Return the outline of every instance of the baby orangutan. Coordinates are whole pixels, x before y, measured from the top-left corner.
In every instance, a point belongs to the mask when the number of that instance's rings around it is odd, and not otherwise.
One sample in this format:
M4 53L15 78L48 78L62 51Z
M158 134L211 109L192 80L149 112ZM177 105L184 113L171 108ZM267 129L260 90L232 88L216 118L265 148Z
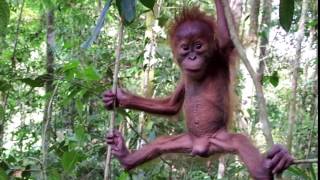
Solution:
M158 138L154 141L138 150L130 153L125 144L122 135L117 131L110 133L107 137L107 143L112 146L112 154L118 159L125 169L129 170L145 162L155 158L165 153L188 153L203 157L207 157L216 153L234 153L238 155L247 167L251 176L255 179L264 180L272 179L272 173L278 173L284 170L292 163L293 159L283 147L278 145L274 146L266 157L262 156L245 135L230 133L227 131L227 127L231 112L230 97L230 65L233 60L232 56L234 48L227 28L223 10L220 0L215 0L217 12L217 24L214 22L212 17L208 16L195 7L187 9L183 9L182 13L176 18L169 31L170 43L174 57L181 70L182 79L173 94L169 97L164 99L148 99L134 95L119 88L116 95L107 90L104 94L103 100L107 109L111 110L114 101L118 107L140 110L150 113L165 115L174 115L178 113L183 106L187 129L186 133L178 135Z

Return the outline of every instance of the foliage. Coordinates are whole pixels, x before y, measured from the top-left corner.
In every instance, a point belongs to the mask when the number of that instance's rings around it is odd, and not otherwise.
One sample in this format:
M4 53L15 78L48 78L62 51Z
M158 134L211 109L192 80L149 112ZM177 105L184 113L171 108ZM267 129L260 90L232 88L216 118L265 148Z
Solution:
M288 32L290 29L293 17L294 11L294 0L280 0L280 8L279 12L280 22L281 26Z
M109 122L109 112L104 109L101 99L101 93L111 87L115 55L114 53L120 16L126 24L125 35L122 48L119 80L121 86L140 95L147 95L143 89L144 73L149 70L149 90L154 97L164 97L172 91L179 80L179 71L174 62L165 34L169 22L184 4L197 4L212 15L215 7L210 0L167 1L145 0L134 1L124 0L110 1L110 7L102 14L103 5L96 1L81 0L77 1L50 0L32 1L0 0L0 173L0 179L43 179L41 140L41 133L45 102L52 97L53 110L48 135L50 135L48 158L47 175L49 179L102 179L103 175L106 146L104 138ZM266 70L262 80L268 107L268 114L276 143L285 144L287 136L288 102L290 98L290 61L294 47L293 35L297 28L297 20L300 16L297 1L281 0L280 6L274 7L273 11L276 15L279 7L280 19L272 17L273 25L261 29L260 36L264 38L277 34L274 38L269 38L270 50L266 63ZM304 47L309 49L305 50L301 60L300 78L298 83L297 118L294 142L293 155L299 159L312 158L317 157L317 135L318 129L316 125L317 105L315 101L317 96L316 87L318 58L308 55L317 51L317 44L310 40L313 31L317 35L317 19L312 7L309 12L309 16L305 38ZM169 175L174 179L217 179L218 160L213 160L210 169L203 158L192 158L181 154L165 157L166 162L158 159L143 165L129 173L124 171L117 161L112 161L112 172L115 179L169 179ZM116 124L124 134L130 149L135 149L142 138L151 141L162 135L182 133L185 128L182 113L175 117L163 117L147 115L140 122L141 112L119 109L117 113ZM240 68L237 76L236 89L241 106L236 113L237 119L236 124L244 122L246 130L262 151L266 151L258 118L257 103L246 70ZM53 10L55 15L54 26L55 35L54 58L54 86L56 93L45 93L45 85L49 79L46 69L46 33L47 25L46 14L47 10ZM248 179L248 172L235 156L228 156L226 163L225 179ZM284 173L290 179L315 179L319 168L315 165L293 166ZM149 58L147 54L149 45L154 43L154 58ZM286 33L278 29L279 20ZM86 47L82 46L87 40L92 41ZM286 43L286 47L279 45L279 41ZM146 22L150 15L152 23ZM245 31L249 28L243 25ZM236 132L241 128L235 127ZM138 130L142 126L142 133ZM20 12L22 17L19 23Z
M8 26L10 16L10 12L8 4L5 0L1 0L0 3L0 11L2 12L0 16L0 36L4 36L5 35L7 24Z

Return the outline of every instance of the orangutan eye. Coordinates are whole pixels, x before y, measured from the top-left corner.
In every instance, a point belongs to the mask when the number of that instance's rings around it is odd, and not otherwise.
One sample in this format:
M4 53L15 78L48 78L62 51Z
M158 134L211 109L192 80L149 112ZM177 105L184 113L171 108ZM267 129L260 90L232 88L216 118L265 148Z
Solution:
M180 46L182 50L187 51L189 50L189 47L185 44L183 44Z
M196 45L195 43L195 47L197 50L201 49L202 45L203 44L198 43Z

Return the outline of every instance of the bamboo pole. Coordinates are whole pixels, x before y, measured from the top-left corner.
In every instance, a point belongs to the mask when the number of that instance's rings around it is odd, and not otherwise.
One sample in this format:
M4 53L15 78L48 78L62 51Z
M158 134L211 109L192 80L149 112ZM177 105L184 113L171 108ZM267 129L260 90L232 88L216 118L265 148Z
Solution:
M121 19L118 34L118 40L116 49L115 53L116 55L114 72L113 77L113 82L112 91L115 95L117 92L118 75L119 69L121 48L123 37L124 25ZM111 146L108 146L104 174L104 180L111 180L110 166L111 164ZM110 123L109 130L112 134L113 133L116 115L115 102L113 105L113 110L110 115Z

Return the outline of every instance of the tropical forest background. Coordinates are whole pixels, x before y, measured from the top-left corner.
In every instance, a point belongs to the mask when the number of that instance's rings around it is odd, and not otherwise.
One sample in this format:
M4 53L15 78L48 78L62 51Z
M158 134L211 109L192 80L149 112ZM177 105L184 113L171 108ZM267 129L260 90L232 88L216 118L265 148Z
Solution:
M0 179L47 179L51 180L68 179L104 179L107 150L105 135L109 128L112 117L110 111L106 111L102 102L102 93L113 86L114 74L118 81L118 85L145 97L165 97L174 89L179 79L179 69L174 63L167 39L168 24L183 6L197 5L209 14L214 16L216 11L213 0L40 0L0 0ZM243 53L236 66L236 79L234 84L237 97L233 131L247 134L263 154L274 144L283 144L298 161L282 174L282 179L317 179L318 131L318 0L228 0L237 23L238 37L242 45L238 50ZM194 180L219 179L249 179L248 172L236 155L225 155L217 159L192 157L188 155L174 154L151 161L129 172L125 172L116 160L112 160L108 174L111 179L127 180L174 179ZM130 110L117 109L114 126L123 133L130 149L137 149L161 135L176 134L184 131L185 127L182 114L172 117L161 117ZM120 62L119 72L114 70L116 59Z

